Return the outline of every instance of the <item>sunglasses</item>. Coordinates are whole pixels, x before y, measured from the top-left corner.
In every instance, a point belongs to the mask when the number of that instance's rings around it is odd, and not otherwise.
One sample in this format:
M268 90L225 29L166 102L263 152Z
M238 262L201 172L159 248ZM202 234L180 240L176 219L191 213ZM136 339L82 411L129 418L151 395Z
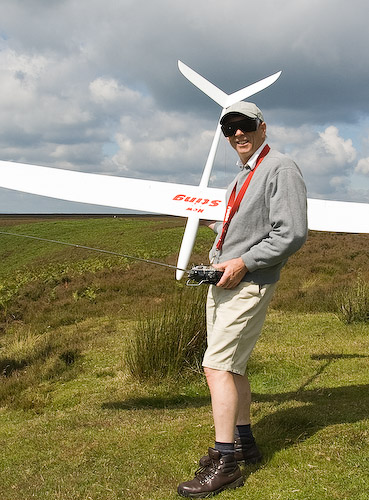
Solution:
M256 131L259 125L260 121L259 119L251 119L253 118L248 119L246 118L241 120L227 123L221 125L221 129L225 137L229 137L234 136L238 129L244 132L249 132Z

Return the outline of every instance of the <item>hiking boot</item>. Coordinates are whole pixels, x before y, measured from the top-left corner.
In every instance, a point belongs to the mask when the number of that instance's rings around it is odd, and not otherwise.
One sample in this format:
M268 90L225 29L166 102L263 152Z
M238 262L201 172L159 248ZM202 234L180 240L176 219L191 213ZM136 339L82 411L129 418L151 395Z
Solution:
M198 498L206 498L217 494L226 489L233 489L243 485L244 481L239 467L235 459L234 454L221 455L219 451L209 447L208 456L200 458L200 468L196 471L194 480L181 483L177 489L179 495L183 497Z
M262 460L262 455L255 442L254 438L248 439L243 438L241 442L241 437L235 436L235 460L238 462L245 462L245 464L256 464Z

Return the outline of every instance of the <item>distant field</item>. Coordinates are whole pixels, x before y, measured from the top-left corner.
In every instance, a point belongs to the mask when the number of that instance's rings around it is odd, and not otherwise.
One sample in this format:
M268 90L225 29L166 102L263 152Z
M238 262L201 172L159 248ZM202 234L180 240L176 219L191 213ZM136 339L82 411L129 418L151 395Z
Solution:
M6 500L30 499L51 500L176 499L176 483L190 478L196 468L197 460L214 441L209 394L200 370L183 370L176 376L139 380L127 370L127 353L139 321L156 311L160 316L177 296L191 298L193 290L175 281L173 270L91 251L0 234L0 483L0 495ZM345 324L337 317L338 295L359 280L369 282L369 235L330 234L313 232L300 252L291 258L284 271L261 338L250 361L249 372L254 392L253 420L255 433L266 457L261 465L243 469L246 487L221 494L219 498L241 500L363 500L368 498L369 442L369 322ZM9 231L100 248L175 265L184 226L183 219L167 217L10 217L0 217L0 230ZM214 234L201 226L192 259L194 264L205 263Z
M46 274L53 274L55 268L53 261L57 262L59 279L64 272L64 279L69 279L68 273L74 273L73 282L68 283L68 290L82 286L81 281L88 286L88 281L96 278L96 272L100 269L99 282L105 290L111 286L119 273L119 295L124 294L132 295L132 290L140 287L139 281L145 278L144 294L158 293L164 296L167 292L171 294L175 285L172 270L133 261L109 257L102 254L24 239L0 235L0 256L2 260L0 267L0 277L12 287L20 280L26 282L29 287L38 287L40 279L44 283ZM98 217L69 216L35 217L9 216L0 218L0 230L11 230L36 236L106 249L131 255L165 262L174 265L176 261L185 222L182 218L156 216ZM311 232L305 246L290 259L284 270L272 307L279 309L306 312L335 310L335 293L357 280L358 276L369 282L369 235ZM214 234L205 227L200 227L191 264L207 263L207 256ZM84 273L84 266L90 273ZM148 276L152 276L153 280L148 281ZM120 276L124 272L124 281ZM18 273L15 279L14 270Z

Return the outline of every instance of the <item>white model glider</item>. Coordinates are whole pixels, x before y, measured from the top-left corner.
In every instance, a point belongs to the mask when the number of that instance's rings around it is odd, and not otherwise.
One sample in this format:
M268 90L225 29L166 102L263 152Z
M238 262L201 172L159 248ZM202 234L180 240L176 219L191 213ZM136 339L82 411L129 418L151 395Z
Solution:
M177 184L86 173L5 161L0 161L0 187L64 200L178 216L183 216L188 218L178 258L176 276L178 280L182 277L188 264L197 233L200 219L223 220L225 209L225 190L207 187L221 133L219 121L199 186ZM369 233L369 204L308 199L308 215L309 229L316 230L342 232ZM180 61L178 61L179 69L185 77L222 107L221 116L229 106L236 102L246 99L273 84L280 77L281 71L229 95L225 93Z

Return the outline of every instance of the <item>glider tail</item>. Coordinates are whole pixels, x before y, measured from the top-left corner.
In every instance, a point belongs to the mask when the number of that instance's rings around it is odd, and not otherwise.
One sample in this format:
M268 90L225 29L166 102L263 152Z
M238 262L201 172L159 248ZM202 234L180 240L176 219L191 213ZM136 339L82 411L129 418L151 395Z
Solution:
M181 73L194 85L216 102L223 108L226 108L237 102L245 99L263 90L274 83L278 79L282 72L280 71L274 74L229 95L224 92L200 75L186 65L182 62L178 60L178 66Z

